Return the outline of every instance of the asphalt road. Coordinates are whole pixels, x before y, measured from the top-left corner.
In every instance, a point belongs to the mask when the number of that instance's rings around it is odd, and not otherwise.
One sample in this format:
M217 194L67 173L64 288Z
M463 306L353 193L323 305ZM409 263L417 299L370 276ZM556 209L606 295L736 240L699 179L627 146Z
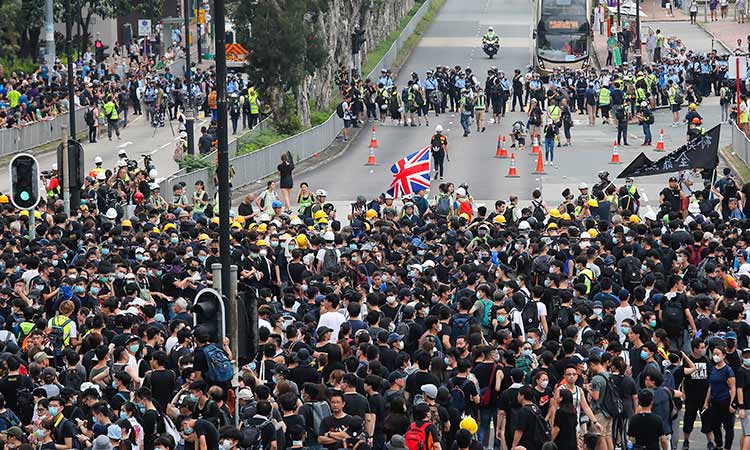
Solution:
M352 142L345 152L328 163L295 177L295 184L306 180L313 189L322 188L329 192L329 200L344 205L360 194L372 197L387 189L392 179L390 166L399 159L429 144L435 125L441 124L447 132L451 161L446 163L445 181L457 183L468 182L474 198L489 206L497 199L507 199L510 194L517 194L521 200L530 200L534 188L541 186L545 200L557 202L564 187L575 189L580 182L595 183L598 170L609 170L614 176L643 150L652 160L662 156L652 148L641 147L642 133L639 127L630 125L630 146L618 148L623 165L609 165L616 132L614 126L602 125L588 126L585 117L574 114L573 146L555 149L555 165L545 167L546 175L535 175L536 158L528 153L516 155L516 165L520 178L506 178L510 160L494 158L498 134L507 135L514 120L526 120L524 112L510 113L497 124L488 125L486 133L473 132L469 137L463 138L458 115L449 113L435 118L432 112L429 127L399 127L375 123L378 143L375 153L378 166L367 166L370 123ZM438 65L471 67L483 85L488 67L496 66L510 76L517 67L525 72L531 60L532 13L530 2L523 0L448 0L400 72L397 81L399 88L404 86L413 70L423 78L425 71ZM668 152L685 142L685 127L671 128L671 113L658 110L652 131L657 142L659 129L663 127L665 146ZM658 205L658 193L666 184L669 175L641 178L636 182L647 204ZM489 61L480 48L481 36L491 24L502 39L499 57ZM718 122L719 115L718 100L709 97L700 108L706 118L707 129ZM431 196L437 192L438 180L431 183ZM729 142L729 132L722 137L722 142Z

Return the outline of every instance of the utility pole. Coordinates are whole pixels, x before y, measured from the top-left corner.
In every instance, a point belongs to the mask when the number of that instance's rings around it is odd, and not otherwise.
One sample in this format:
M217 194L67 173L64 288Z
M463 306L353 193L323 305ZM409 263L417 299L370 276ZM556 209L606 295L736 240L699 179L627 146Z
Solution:
M194 120L195 114L194 101L192 89L191 56L190 31L190 22L191 0L184 0L184 25L185 29L184 36L186 48L186 82L188 99L185 118L187 135L188 152L189 156L194 154Z
M636 69L640 69L642 65L643 61L642 54L642 41L640 23L640 0L635 0L635 7L636 41L637 48L636 59Z
M225 41L225 0L215 0L214 5L215 27L215 46L216 80L218 123L217 129L218 147L218 165L217 172L219 188L219 223L220 245L220 261L222 265L221 276L222 292L228 299L231 285L230 262L230 240L229 217L230 208L228 134L226 80L227 71ZM231 316L236 324L237 310L230 311Z
M54 0L45 0L45 34L46 48L45 63L49 70L51 70L55 60L55 53L56 53L54 37ZM50 76L49 80L51 81L52 77Z
M198 53L197 60L198 64L201 64L202 60L202 32L201 34L203 24L199 19L196 27L197 31L197 55ZM196 16L200 18L200 11L199 11L202 7L201 0L195 0L196 8Z

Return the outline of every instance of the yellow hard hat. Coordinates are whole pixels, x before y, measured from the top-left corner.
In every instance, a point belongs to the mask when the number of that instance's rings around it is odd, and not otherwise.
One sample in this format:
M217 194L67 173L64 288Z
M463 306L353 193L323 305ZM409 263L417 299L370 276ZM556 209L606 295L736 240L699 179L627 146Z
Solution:
M593 227L586 231L588 232L592 239L595 239L598 235L599 234L598 230L594 229Z
M506 220L504 216L502 215L498 215L493 219L493 223L505 224L506 222Z
M266 241L261 239L256 242L256 245L260 247L267 246L267 242Z
M558 225L556 223L552 222L548 224L547 227L548 231L550 229L558 229Z
M689 108L690 110L694 110L697 109L697 105L695 103L691 103L690 105L689 103Z
M238 229L240 230L242 229L242 225L236 222L232 222L230 226L230 228L234 229Z
M267 224L263 223L261 223L256 227L256 231L257 231L260 233L265 233L267 230Z
M462 419L460 423L460 428L469 431L473 435L477 433L478 429L478 425L476 421L473 417L469 416Z
M320 219L319 218L318 223L323 224L327 224L329 223L327 218L325 217L324 217Z
M319 210L314 213L313 218L316 221L326 217L327 216L325 212L323 210Z
M556 208L551 208L549 212L550 216L554 218L560 218L561 214L559 210Z
M7 195L3 194L1 195L0 196L0 204L5 204L9 202L9 198Z
M163 230L165 232L169 232L167 231L172 230L176 229L176 227L173 223L166 223L168 224L164 225Z
M121 224L122 227L132 227L132 224L130 220L128 219L126 219L122 221Z
M159 234L160 232L159 228L155 227L150 230L154 233L155 233Z
M463 218L468 221L469 219L469 215L466 213L461 213L459 217Z
M306 248L307 246L308 241L307 240L307 236L303 234L301 234L296 237L296 241L299 247L302 248Z
M242 224L246 223L245 222L245 218L242 216L239 216L235 217L235 222Z
M19 212L19 216L22 217L28 217L29 215L29 214L28 210L23 210Z
M629 217L629 221L632 223L641 223L641 221L640 217L634 214Z
M211 219L211 223L215 224L219 224L220 222L219 218L217 217L212 217Z
M365 214L366 219L369 220L370 220L377 216L377 212L376 211L372 209L368 209Z
M36 211L35 209L34 213L34 217L37 219L41 219L42 217L42 213L40 211Z
M569 213L564 213L561 218L564 220L569 221L571 220L571 217Z
M198 235L198 241L208 240L209 238L208 234L202 233Z

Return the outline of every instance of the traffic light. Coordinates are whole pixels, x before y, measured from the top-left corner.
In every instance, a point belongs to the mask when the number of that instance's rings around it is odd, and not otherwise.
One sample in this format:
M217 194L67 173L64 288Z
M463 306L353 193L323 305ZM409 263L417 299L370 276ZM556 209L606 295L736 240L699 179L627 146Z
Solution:
M200 325L206 328L210 332L212 342L221 344L226 333L227 316L223 297L215 290L210 288L205 288L197 293L192 309L196 326Z
M20 209L29 210L34 208L40 200L39 189L39 166L37 160L31 155L25 153L16 155L11 161L9 166L10 172L12 191L11 200L14 206Z

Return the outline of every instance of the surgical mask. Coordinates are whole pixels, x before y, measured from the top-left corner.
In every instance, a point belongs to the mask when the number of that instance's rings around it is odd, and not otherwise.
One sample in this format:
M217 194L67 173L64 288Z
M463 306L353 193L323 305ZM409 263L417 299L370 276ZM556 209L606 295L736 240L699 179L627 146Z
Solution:
M266 249L261 249L259 252L260 256L264 256L263 257L267 256L267 252L268 253Z
M477 292L476 294L476 298L479 299L483 298L482 297L480 292Z
M532 353L532 351L528 349L526 349L522 351L522 355L525 356L530 357Z
M594 308L593 311L594 314L597 315L601 315L603 311L601 308Z
M521 248L522 247L521 244L517 243L515 244L514 245L514 249L517 251L519 251Z
M78 286L75 286L74 290L76 294L81 294L85 293L85 286L81 286L77 285Z
M275 248L279 246L279 242L277 241L272 241L270 242L271 246L272 247L274 247Z
M359 260L359 258L354 256L351 258L352 262L357 263Z
M535 338L527 338L528 343L533 346L534 344L535 346L536 340Z
M59 263L59 260L55 259L52 260L52 265L55 267L57 267Z
M718 364L722 361L723 357L720 355L713 355L712 358L714 362L714 363Z
M108 255L109 253L109 249L107 248L102 248L101 250L101 254L104 256ZM57 265L54 263L54 259L53 261L53 265Z
M551 283L551 280L547 279L545 279L543 283L545 287L550 287Z
M116 275L118 279L124 279L125 275L126 274L122 272L118 272Z
M448 357L444 357L443 361L446 366L449 366L449 359Z
M133 344L129 346L129 348L131 351L131 352L135 353L139 350L140 346L139 344Z
M183 434L187 436L188 435L192 434L194 430L193 429L192 427L188 427L183 430Z
M143 254L142 253L138 253L137 255L136 253L136 260L139 261L143 261L145 258Z
M554 266L551 266L549 269L549 273L552 274L554 274Z
M575 323L579 324L582 320L582 318L580 316L576 315L574 315L574 319Z
M648 268L647 265L643 264L641 266L641 271L646 272Z
M207 258L207 256L205 255L199 255L198 258L199 259L201 263L205 263L205 262Z
M643 350L640 352L640 356L642 360L647 360L649 356L649 353L647 351Z
M109 277L105 277L107 276L103 277L102 277L101 281L104 283L108 283L109 281Z
M35 434L38 439L43 439L44 437L44 429L37 429L36 431L35 429Z
M540 387L542 387L542 389L546 389L547 388L549 384L549 380L544 380L540 382Z
M629 334L630 330L630 328L628 327L621 327L621 332L624 336L625 335Z
M750 358L744 358L743 360L743 364L748 367L750 367Z
M111 384L114 389L117 389L117 380L113 380Z
M170 243L175 244L177 244L179 241L178 237L171 237L170 239Z
M140 403L137 403L136 406L137 406L140 413L143 414L146 412L146 408L144 404Z
M59 411L58 407L50 406L48 409L50 414L52 417L56 417L58 415Z
M226 439L224 440L222 440L219 446L220 450L229 450L231 447L231 441L230 441Z
M507 321L507 317L503 315L498 315L497 318L498 322L501 324L505 323Z
M389 332L394 332L396 328L395 324L392 321L389 325Z
M429 308L424 308L423 307L422 312L424 316L428 316L429 314Z
M655 319L653 319L649 321L649 323L650 327L654 328L655 326L656 328L657 322Z
M417 250L417 254L420 256L426 255L425 254L425 250Z

